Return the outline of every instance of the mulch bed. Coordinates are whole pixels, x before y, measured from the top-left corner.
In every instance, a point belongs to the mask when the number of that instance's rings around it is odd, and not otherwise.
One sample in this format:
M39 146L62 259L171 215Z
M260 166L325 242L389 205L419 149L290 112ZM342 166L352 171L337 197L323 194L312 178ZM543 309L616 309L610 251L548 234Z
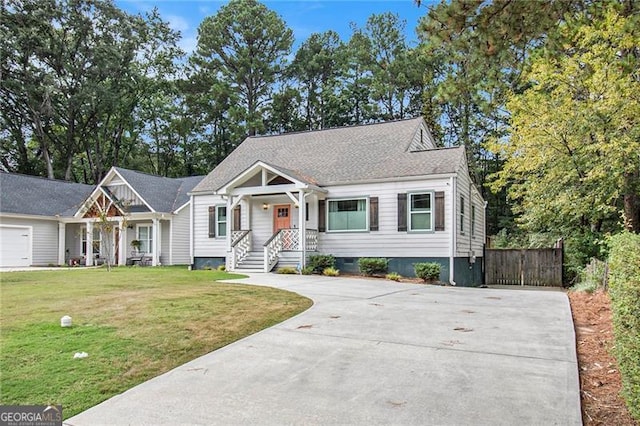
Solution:
M588 425L602 425L635 426L639 425L631 417L620 394L621 388L621 379L615 358L611 353L614 340L612 326L612 319L609 296L606 292L599 291L591 294L584 292L568 292L576 334L576 341L579 369L583 424Z

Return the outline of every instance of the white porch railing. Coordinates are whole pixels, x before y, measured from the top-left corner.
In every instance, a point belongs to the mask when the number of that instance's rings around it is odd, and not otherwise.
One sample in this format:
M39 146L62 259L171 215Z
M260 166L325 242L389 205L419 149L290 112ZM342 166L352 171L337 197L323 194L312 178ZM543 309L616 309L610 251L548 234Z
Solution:
M314 229L308 229L306 230L305 239L305 249L308 251L316 251L318 246L318 231Z
M231 254L230 258L231 264L227 266L229 270L234 270L238 264L244 260L247 256L251 250L252 245L251 232L250 230L243 230L239 231L233 231L231 237Z

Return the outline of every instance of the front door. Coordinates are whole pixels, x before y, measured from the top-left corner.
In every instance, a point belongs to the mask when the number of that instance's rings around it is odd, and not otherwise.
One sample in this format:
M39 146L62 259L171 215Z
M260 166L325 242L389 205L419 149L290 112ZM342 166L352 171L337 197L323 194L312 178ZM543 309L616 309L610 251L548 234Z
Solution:
M291 227L290 214L290 205L274 205L274 234L281 229L288 229Z

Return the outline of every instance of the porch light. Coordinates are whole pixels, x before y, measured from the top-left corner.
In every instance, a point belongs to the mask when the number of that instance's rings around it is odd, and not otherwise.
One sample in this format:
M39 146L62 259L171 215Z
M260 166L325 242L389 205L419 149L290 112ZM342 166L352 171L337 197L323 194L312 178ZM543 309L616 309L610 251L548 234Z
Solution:
M263 210L267 210L269 208L269 204L265 203L264 202L262 206Z

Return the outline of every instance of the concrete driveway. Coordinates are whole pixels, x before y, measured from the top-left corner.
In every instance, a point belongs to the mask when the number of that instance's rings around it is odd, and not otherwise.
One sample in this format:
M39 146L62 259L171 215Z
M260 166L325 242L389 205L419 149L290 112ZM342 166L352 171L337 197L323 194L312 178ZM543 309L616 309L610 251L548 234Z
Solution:
M67 425L126 424L222 424L326 424L501 425L581 425L579 387L574 334L568 300L565 293L427 286L376 280L256 274L239 282L272 286L293 291L314 299L314 307L296 317L204 356L151 380L67 420Z

